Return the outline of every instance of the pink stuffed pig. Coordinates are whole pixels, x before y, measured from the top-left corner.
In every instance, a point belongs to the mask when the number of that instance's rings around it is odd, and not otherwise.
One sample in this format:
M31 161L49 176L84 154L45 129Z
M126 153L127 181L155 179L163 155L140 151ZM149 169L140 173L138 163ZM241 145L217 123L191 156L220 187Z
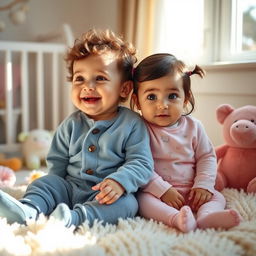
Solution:
M216 148L216 152L218 163L218 170L216 184L216 189L221 190L226 187L230 188L243 189L248 192L252 192L256 193L256 106L249 105L234 109L231 105L223 104L218 107L216 112L218 121L223 125L223 132L225 144Z

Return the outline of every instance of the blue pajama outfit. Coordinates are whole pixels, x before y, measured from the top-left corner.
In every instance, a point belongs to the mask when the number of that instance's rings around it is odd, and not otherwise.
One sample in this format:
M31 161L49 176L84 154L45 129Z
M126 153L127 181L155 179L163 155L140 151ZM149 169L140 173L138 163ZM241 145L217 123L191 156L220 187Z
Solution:
M119 217L123 218L134 217L138 209L138 203L134 196L134 192L140 187L146 184L152 176L153 166L153 161L150 149L149 138L146 127L138 114L124 107L119 107L117 116L111 120L105 120L95 121L89 118L81 111L77 111L62 122L55 133L49 153L47 157L47 162L49 169L49 174L38 179L29 185L24 197L21 201L34 207L41 213L49 216L59 203L66 203L72 209L76 209L79 213L82 222L88 220L91 225L95 219L105 222L116 224ZM125 188L125 194L114 203L109 205L104 204L100 204L95 200L95 196L100 191L94 191L90 188L107 178L113 179L119 183Z

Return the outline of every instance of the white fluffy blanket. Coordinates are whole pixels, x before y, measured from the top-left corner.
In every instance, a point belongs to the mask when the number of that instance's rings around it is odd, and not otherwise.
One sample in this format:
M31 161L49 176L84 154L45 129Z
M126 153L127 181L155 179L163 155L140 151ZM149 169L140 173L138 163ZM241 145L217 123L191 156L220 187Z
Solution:
M143 219L138 217L133 219L125 220L120 219L118 225L110 225L104 226L96 222L91 229L85 222L76 232L73 228L66 228L52 219L48 220L42 216L37 222L31 222L26 226L16 224L8 225L5 219L0 218L0 255L39 256L43 255L78 256L82 255L91 256L166 256L166 255L179 256L256 256L256 196L232 189L226 189L222 192L227 200L227 208L233 208L239 211L244 220L239 226L228 230L218 230L208 229L203 231L198 229L194 232L183 234L160 223ZM24 191L25 187L17 187L19 188L6 189L7 192L17 198L21 197Z

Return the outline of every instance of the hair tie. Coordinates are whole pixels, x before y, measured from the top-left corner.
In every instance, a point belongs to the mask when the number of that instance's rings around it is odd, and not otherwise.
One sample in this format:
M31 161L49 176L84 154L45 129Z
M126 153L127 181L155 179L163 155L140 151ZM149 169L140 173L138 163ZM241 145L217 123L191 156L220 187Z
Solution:
M193 71L189 71L185 73L189 76L189 77L194 74Z
M132 75L132 79L134 76L135 68L133 67L132 68L131 73Z

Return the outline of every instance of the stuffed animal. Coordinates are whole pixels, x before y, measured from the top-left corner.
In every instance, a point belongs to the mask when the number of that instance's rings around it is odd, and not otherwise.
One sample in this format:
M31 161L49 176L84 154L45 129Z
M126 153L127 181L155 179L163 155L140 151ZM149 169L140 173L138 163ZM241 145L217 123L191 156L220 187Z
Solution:
M6 158L4 154L0 154L0 166L4 166L9 168L13 170L13 171L17 171L21 169L22 165L22 160L18 157L16 157Z
M218 170L216 184L216 189L221 190L226 187L230 188L243 189L244 191L256 193L256 106L248 105L235 109L230 104L223 104L216 109L217 119L223 126L223 132L225 144L216 148L216 152L218 163Z
M16 176L13 170L7 167L3 166L0 165L0 188L7 187L11 187L15 184L16 180Z
M24 132L19 134L18 139L21 143L22 149L22 154L24 158L26 167L32 170L41 168L41 163L45 162L47 154L49 150L52 139L52 133L49 131L41 129L37 129L29 132L28 133L24 133Z

